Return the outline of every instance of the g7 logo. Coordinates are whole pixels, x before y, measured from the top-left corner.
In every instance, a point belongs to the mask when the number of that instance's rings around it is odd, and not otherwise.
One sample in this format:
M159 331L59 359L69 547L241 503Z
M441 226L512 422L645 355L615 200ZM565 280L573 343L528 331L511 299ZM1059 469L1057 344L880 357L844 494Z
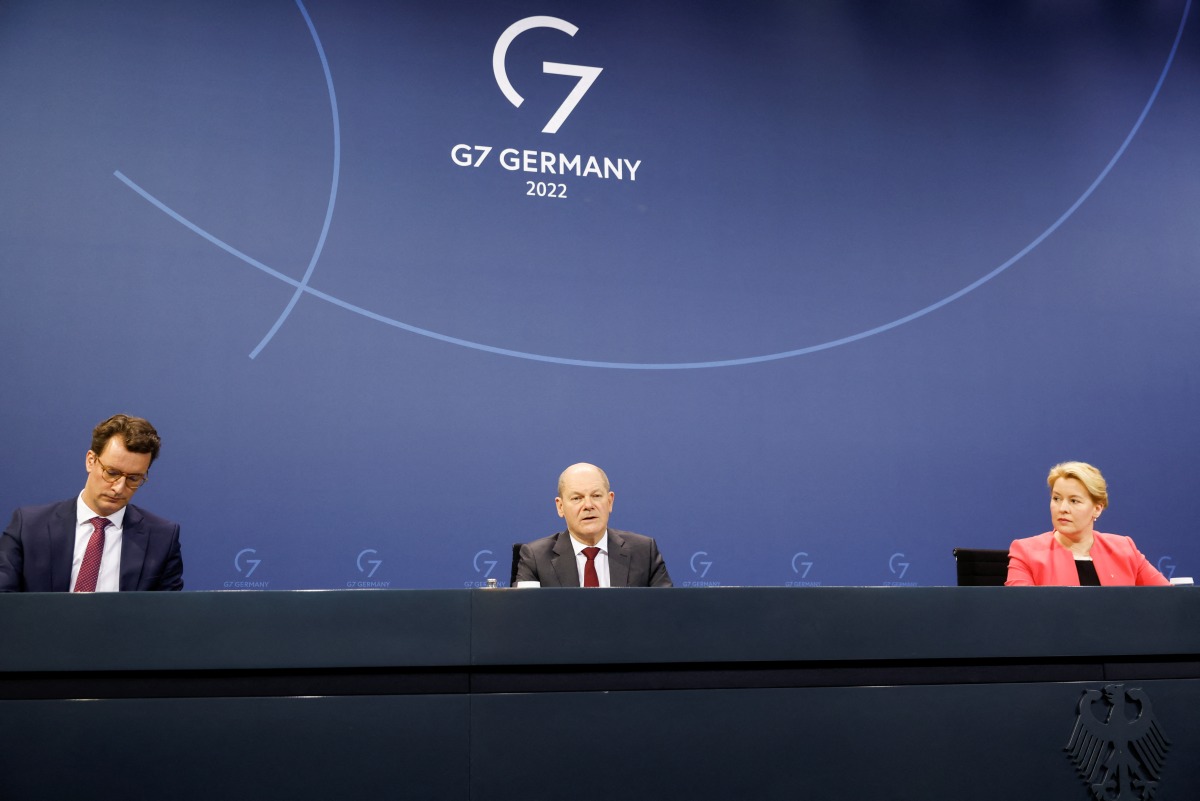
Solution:
M363 557L368 555L373 556L377 555L377 550L373 549L367 549L360 552L356 560L356 565L360 573L367 572L363 562ZM366 578L372 578L377 570L382 564L382 560L378 559L370 559L366 562L371 566Z
M798 561L802 558L806 558L810 555L806 552L797 552L793 557L791 561L791 565L793 572L798 574L802 579L806 579L814 563L810 561ZM803 574L800 570L800 567L804 567Z
M492 556L492 551L485 549L476 553L473 559L473 567L477 573L482 571L480 556ZM491 573L498 563L498 560L482 560L482 565L486 566L487 570L484 574L485 578L490 577Z
M235 555L234 563L235 569L239 574L243 572L242 557L246 555L256 555L256 549L252 548L244 548ZM244 563L250 567L245 573L246 578L250 577L261 563L261 559L253 559L247 558Z
M559 18L548 16L533 16L519 20L508 27L497 40L493 54L493 70L497 84L507 99L516 107L520 107L524 100L508 79L505 64L506 53L515 38L526 31L537 28L552 28L563 32L573 37L578 30L577 26ZM543 61L543 73L574 76L580 79L542 130L545 133L555 134L603 70L602 68Z

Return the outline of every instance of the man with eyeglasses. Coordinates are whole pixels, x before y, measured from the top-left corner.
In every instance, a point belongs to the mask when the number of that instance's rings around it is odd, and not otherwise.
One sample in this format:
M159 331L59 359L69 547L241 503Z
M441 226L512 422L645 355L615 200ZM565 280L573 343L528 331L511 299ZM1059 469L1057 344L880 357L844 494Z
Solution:
M146 419L118 414L98 424L93 431L92 445L85 458L87 481L78 497L53 504L18 508L0 538L0 592L79 592L181 590L184 584L178 525L128 503L148 478L149 468L158 455L161 442L156 430Z

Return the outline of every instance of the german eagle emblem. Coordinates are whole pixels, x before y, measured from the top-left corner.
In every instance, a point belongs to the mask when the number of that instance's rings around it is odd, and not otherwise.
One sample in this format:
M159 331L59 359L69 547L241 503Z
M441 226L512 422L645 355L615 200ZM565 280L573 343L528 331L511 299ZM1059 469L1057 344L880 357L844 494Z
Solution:
M1077 719L1065 750L1097 801L1148 801L1155 798L1169 742L1155 718L1149 697L1139 688L1125 689L1124 684L1108 684L1101 690L1087 689L1079 701Z

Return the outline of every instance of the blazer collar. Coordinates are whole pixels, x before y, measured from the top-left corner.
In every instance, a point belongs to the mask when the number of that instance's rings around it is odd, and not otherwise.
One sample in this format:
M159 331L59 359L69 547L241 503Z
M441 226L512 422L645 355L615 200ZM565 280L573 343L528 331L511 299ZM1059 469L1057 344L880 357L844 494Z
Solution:
M620 531L608 528L609 548L608 557L611 587L627 587L629 583L630 555L628 544Z
M52 591L70 592L70 582L76 531L76 497L58 504L52 514L47 533L48 537L51 569L50 584Z
M552 564L561 586L572 587L581 586L574 549L569 532L565 531L557 535L553 550ZM630 556L628 544L620 531L608 527L608 560L611 587L628 587Z
M148 527L144 525L144 516L136 506L127 505L122 530L120 575L119 580L119 590L123 592L132 591L137 589L145 559L149 534Z
M576 564L576 559L569 532L565 531L559 533L556 537L553 549L554 555L551 562L561 587L577 587L581 585Z

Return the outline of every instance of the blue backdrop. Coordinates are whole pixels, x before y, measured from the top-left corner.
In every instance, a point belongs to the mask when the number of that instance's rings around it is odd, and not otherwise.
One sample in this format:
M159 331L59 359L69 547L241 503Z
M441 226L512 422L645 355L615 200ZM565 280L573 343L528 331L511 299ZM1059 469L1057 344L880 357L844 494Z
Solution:
M1200 45L1190 1L1133 4L674 0L554 0L448 5L436 2L7 0L0 8L0 215L5 456L0 506L47 502L78 493L91 425L117 410L149 417L166 444L137 503L182 523L187 588L464 587L507 576L510 545L558 530L552 499L559 470L581 459L606 467L617 495L612 525L657 536L677 584L953 584L953 546L994 547L1049 529L1045 473L1058 460L1085 459L1105 470L1113 497L1100 529L1130 535L1167 574L1197 573L1195 523L1200 275Z

